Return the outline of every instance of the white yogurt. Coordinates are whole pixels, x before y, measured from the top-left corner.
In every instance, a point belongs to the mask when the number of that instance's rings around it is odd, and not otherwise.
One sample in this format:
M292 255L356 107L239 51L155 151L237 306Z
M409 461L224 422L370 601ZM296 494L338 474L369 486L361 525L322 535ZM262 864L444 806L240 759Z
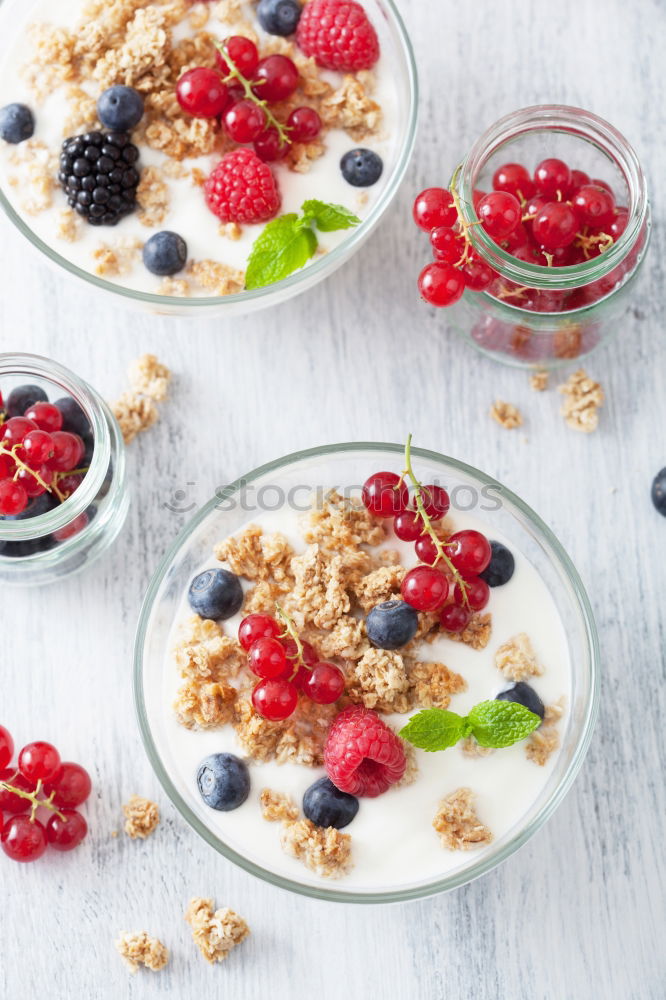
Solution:
M22 147L0 142L0 187L19 215L40 239L82 270L94 273L93 253L103 242L111 245L136 239L144 242L155 232L162 229L177 231L187 242L189 259L200 260L210 259L244 270L251 248L263 225L244 225L241 239L234 241L219 234L220 222L206 205L202 190L188 178L166 179L170 192L170 205L167 216L156 229L142 226L136 213L121 220L115 227L93 227L83 221L80 227L81 237L71 244L57 236L62 211L67 208L66 195L57 187L52 206L36 215L28 215L21 206L30 194L26 181L26 167L11 164L11 155ZM383 158L384 168L380 181L365 190L353 187L345 181L338 165L343 154L358 145L345 131L334 129L325 134L326 153L304 174L295 173L282 164L271 164L282 195L281 212L298 212L304 200L313 198L344 205L362 219L367 216L388 182L398 153L395 122L398 118L398 97L391 67L391 48L384 23L375 23L383 50L375 69L376 88L372 96L382 107L383 121L380 135L364 139L361 145L376 151ZM25 103L34 110L36 123L35 137L59 155L67 114L66 85L57 89L38 107L20 72L31 57L32 48L26 31L31 24L43 22L72 29L80 22L84 0L61 0L56 6L49 0L38 0L33 4L14 3L13 27L15 31L0 67L0 107L13 102ZM106 279L143 292L158 293L161 279L147 272L140 259L129 274L116 278L105 274ZM140 145L140 167L164 165L169 157L145 145ZM350 232L318 233L319 249L328 252L341 243ZM217 155L184 160L185 168L198 167L207 176L221 158ZM204 30L223 38L233 33L233 28L211 17ZM328 72L324 76L336 87L343 81L340 74ZM246 18L253 23L261 39L267 39L250 12ZM87 85L84 89L96 97L100 86ZM210 295L192 284L191 295ZM188 35L187 27L179 24L176 35Z
M436 754L417 751L418 777L412 785L392 789L376 799L361 799L359 813L345 831L351 834L354 869L340 880L320 878L281 851L279 824L263 821L258 798L264 786L290 795L300 804L305 790L326 772L293 764L259 763L249 760L252 786L248 801L231 813L217 812L203 804L196 786L197 767L208 754L225 751L243 754L231 725L216 731L190 731L178 724L171 708L182 680L171 656L164 664L162 699L165 711L152 731L159 753L180 795L208 828L235 851L265 869L301 883L360 892L386 891L425 884L473 863L524 824L526 815L551 781L559 751L542 767L527 759L523 742L481 758L468 758L458 746ZM497 646L521 631L528 633L544 673L532 683L546 705L564 697L565 709L559 727L561 736L565 735L570 705L571 671L567 639L555 602L531 563L509 541L493 531L493 537L505 543L515 555L516 570L509 584L491 590L492 636L485 650L476 650L445 638L423 645L420 658L440 661L466 678L468 689L452 698L450 709L465 715L475 703L492 698L509 684L493 663ZM431 824L440 799L464 785L475 792L478 817L494 834L494 843L478 850L454 853L443 848ZM298 553L305 549L298 514L287 510L255 517L266 533L280 530ZM415 565L413 547L391 537L387 547L400 548L403 566ZM485 529L482 520L456 511L455 528ZM168 647L175 645L178 625L192 615L185 596ZM399 729L407 721L408 715L384 716L387 722ZM241 615L224 624L226 633L236 635ZM218 564L212 555L202 570Z

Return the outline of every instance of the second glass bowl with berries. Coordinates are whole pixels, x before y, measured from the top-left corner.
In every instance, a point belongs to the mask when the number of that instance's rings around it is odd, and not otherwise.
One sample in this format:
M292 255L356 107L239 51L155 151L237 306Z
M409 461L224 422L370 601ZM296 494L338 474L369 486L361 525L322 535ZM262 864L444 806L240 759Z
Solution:
M593 728L598 694L598 647L589 603L572 563L545 524L514 493L476 469L440 454L411 447L360 443L328 446L280 458L225 487L192 519L171 547L152 580L141 614L135 649L135 697L143 740L158 778L182 815L211 846L241 867L281 888L327 900L366 903L416 899L462 885L506 859L540 827L560 803L582 763Z
M123 526L129 503L125 466L124 446L118 425L107 406L94 389L68 369L47 358L24 354L0 354L0 583L34 586L58 580L89 565L110 546Z
M418 195L413 210L417 225L428 232L434 261L425 267L418 281L423 299L437 306L455 306L448 315L465 339L490 357L517 366L549 369L588 354L618 330L635 290L650 239L650 213L645 179L635 150L613 126L590 112L572 106L546 105L521 109L501 119L479 138L454 174L449 189L431 188Z

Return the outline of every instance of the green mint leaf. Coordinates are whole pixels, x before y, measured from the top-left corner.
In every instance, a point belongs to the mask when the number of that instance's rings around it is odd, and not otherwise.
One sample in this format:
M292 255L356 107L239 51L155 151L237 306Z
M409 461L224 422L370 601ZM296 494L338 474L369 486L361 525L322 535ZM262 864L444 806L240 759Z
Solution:
M278 217L268 223L253 245L247 265L245 287L250 290L266 286L281 280L305 265L317 250L317 239L311 228L303 226L295 212Z
M312 199L304 202L302 206L302 211L306 219L314 221L319 230L323 232L329 232L348 229L360 224L361 220L350 211L343 206L335 204L328 204L316 199Z
M479 703L472 709L467 718L471 726L473 736L480 746L490 748L504 748L524 739L540 725L541 721L540 717L517 702L494 700Z
M433 708L420 711L410 719L408 723L400 730L399 736L418 748L430 752L443 750L454 745L463 737L465 729L465 720L456 713L445 710Z

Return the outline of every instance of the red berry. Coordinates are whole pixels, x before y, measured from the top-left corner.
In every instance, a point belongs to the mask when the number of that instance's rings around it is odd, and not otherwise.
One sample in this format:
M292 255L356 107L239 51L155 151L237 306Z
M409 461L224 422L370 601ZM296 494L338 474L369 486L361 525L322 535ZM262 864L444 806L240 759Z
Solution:
M4 726L0 725L0 770L3 770L11 762L14 752L14 741L9 731Z
M54 478L54 471L49 467L44 465L35 470L36 473L46 486L42 485L31 471L23 469L18 472L17 481L24 487L29 498L33 498L42 495L52 483Z
M223 119L225 127L229 135L234 141L242 144L253 142L264 131L266 123L266 116L263 108L247 98L232 105L224 112Z
M319 656L311 644L301 639L302 655L303 660L307 667L313 667L319 660ZM285 650L288 659L294 666L299 654L295 639L288 637L280 639L282 645Z
M63 417L61 411L54 404L40 401L35 403L25 411L25 417L33 421L39 429L51 433L61 430L63 421Z
M448 492L441 486L434 484L430 484L422 487L421 497L426 514L432 520L440 520L447 514L450 507L450 500Z
M421 296L427 303L439 307L451 306L460 299L464 291L465 283L462 273L451 265L439 262L435 262L426 266L419 276L418 285Z
M46 835L43 825L37 821L31 821L27 816L14 816L6 822L0 835L0 843L6 855L13 860L20 862L28 862L36 860L43 855L47 847Z
M297 689L293 683L283 678L273 678L264 680L257 684L252 693L252 703L258 714L270 721L280 721L289 717L296 708L298 697Z
M465 286L474 291L482 291L489 287L490 285L497 276L496 272L476 254L472 252L468 255L468 259L462 267L461 270L464 276Z
M307 696L314 702L318 704L330 704L338 700L345 688L345 677L339 667L332 663L324 661L315 665L309 673L303 684L302 689Z
M488 539L481 533L471 529L456 532L448 539L446 552L451 561L457 570L464 574L478 574L488 567L492 553Z
M248 665L251 671L256 675L263 678L275 678L286 673L289 665L284 647L276 638L266 637L255 640L248 653Z
M419 538L423 530L423 524L418 514L413 511L406 511L396 516L394 522L394 530L397 537L402 540L407 542L414 541Z
M522 213L520 203L515 195L500 191L494 191L482 198L478 205L477 214L482 223L485 230L494 240L501 240L505 238L517 228L521 221Z
M413 207L413 218L418 227L429 233L437 227L451 227L456 223L458 217L453 198L450 192L442 188L433 187L424 190L415 199Z
M280 634L282 629L279 623L271 615L260 613L252 613L244 618L239 625L238 634L239 643L247 652L257 640L263 638L277 638Z
M36 424L32 421L24 417L13 417L0 426L0 440L7 449L22 442L27 434L34 430L38 429Z
M23 461L32 468L35 469L47 462L54 454L54 444L51 434L41 430L35 430L29 432L23 440L21 449Z
M538 193L554 198L559 194L561 199L565 198L571 187L571 173L567 164L557 158L549 158L540 162L535 170L534 179Z
M65 808L61 810L62 817L55 813L48 820L46 828L46 837L50 846L59 851L63 852L75 849L84 839L88 831L87 823L83 816L74 809Z
M404 578L401 587L401 593L404 601L419 611L434 611L442 607L449 594L449 582L446 576L437 569L426 566L417 566L408 572Z
M10 455L4 454L0 454L0 480L13 477L16 471L16 464L13 458Z
M53 455L48 461L49 467L58 471L69 472L77 466L85 451L84 441L76 434L68 432L59 431L52 434Z
M0 515L9 516L13 517L23 512L27 506L28 502L28 495L23 485L10 479L5 479L0 481Z
M451 228L444 226L438 226L430 231L430 239L435 259L452 265L456 264L462 258L464 251L464 242L461 237L461 235Z
M616 242L625 230L628 222L628 209L621 207L616 209L614 218L606 227L606 231Z
M47 781L53 778L58 770L61 763L59 754L55 747L46 741L34 741L23 747L19 754L18 761L18 766L22 775L29 781L36 783L38 780Z
M462 589L457 583L454 589L453 598L455 604L463 607L467 606L471 609L476 611L481 610L487 605L490 597L490 589L486 581L477 576L472 575L462 577L467 585L464 597Z
M16 814L22 813L26 811L30 808L30 804L29 800L0 787L0 811ZM0 782L7 783L25 792L34 792L34 785L23 777L16 769L11 767L0 770Z
M320 116L315 109L304 106L295 109L291 112L287 120L287 125L290 131L289 135L292 142L308 142L317 137L321 130L322 124Z
M358 796L377 797L402 778L406 768L406 758L403 743L394 731L384 724L376 713L356 704L346 709L337 716L330 729L324 750L324 764L329 778L339 790Z
M243 36L231 36L226 40L225 45L229 60L246 80L251 80L255 73L259 60L259 55L257 47L254 42ZM222 53L217 49L216 56L217 65L225 77L229 75L229 67ZM230 86L234 87L233 78L230 82Z
M521 222L519 226L504 239L499 242L501 246L510 253L514 253L516 249L527 245L529 240L529 235L525 225Z
M415 543L415 551L417 556L421 562L430 566L434 566L439 558L437 547L431 536L426 534L421 536Z
M279 161L285 158L291 149L291 143L286 140L282 140L278 131L275 127L271 127L260 134L254 142L253 145L256 154L262 162L274 162Z
M281 200L275 179L269 167L261 161L252 150L240 148L225 154L207 179L204 188L205 197L209 208L221 221L248 224L265 222L274 217L279 211Z
M292 60L283 55L275 54L260 60L254 75L252 90L259 97L270 102L278 102L286 99L292 95L298 87L299 79L298 69Z
M534 240L546 250L551 251L569 246L573 241L576 235L579 223L575 213L571 206L565 202L548 202L540 209L532 223L532 231Z
M212 118L219 116L226 108L229 98L227 88L216 70L203 67L196 67L185 72L177 82L176 95L181 108L193 117Z
M486 192L474 188L473 192L472 199L474 210L478 215L478 208L480 201L486 196Z
M47 797L54 793L53 802L60 807L72 808L81 804L89 797L92 787L91 779L87 771L79 764L72 762L62 762L59 768L49 781L44 783L44 792Z
M75 536L85 529L90 522L89 515L84 511L65 526L53 532L53 538L59 542L63 542Z
M310 0L303 9L298 25L296 39L298 45L306 56L313 57L319 66L348 73L372 68L379 58L380 50L378 37L362 6L351 0Z
M595 185L583 185L575 194L573 200L573 210L583 224L603 228L606 224L610 225L614 218L615 208L615 199L611 192Z
M406 510L409 502L409 491L401 477L392 472L382 471L372 475L366 480L362 490L362 499L365 506L373 515L384 518L394 517Z
M613 190L611 186L607 181L596 178L592 178L589 182L592 186L599 187L614 195Z
M570 175L570 182L571 192L574 192L584 185L590 184L590 178L585 172L577 169L572 169Z
M440 614L440 623L443 630L448 632L457 633L462 632L468 624L471 617L471 613L467 608L461 607L455 604L450 604L443 608Z
M60 492L66 499L74 493L79 487L83 481L85 475L77 473L63 476L58 482L58 488ZM53 476L52 470L46 470L50 472L51 476ZM43 474L44 470L41 470L40 474Z
M493 175L493 190L511 193L521 201L528 201L535 192L535 185L527 170L522 164L514 163L507 163L498 168Z

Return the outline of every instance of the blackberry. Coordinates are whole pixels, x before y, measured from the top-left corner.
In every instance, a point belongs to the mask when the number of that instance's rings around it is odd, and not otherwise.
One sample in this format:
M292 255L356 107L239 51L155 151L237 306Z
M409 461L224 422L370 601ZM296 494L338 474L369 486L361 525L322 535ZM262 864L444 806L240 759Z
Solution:
M116 225L121 218L135 210L139 173L135 166L139 157L139 150L131 143L129 134L125 132L91 132L65 139L62 148L58 178L68 198L69 205L92 225Z

